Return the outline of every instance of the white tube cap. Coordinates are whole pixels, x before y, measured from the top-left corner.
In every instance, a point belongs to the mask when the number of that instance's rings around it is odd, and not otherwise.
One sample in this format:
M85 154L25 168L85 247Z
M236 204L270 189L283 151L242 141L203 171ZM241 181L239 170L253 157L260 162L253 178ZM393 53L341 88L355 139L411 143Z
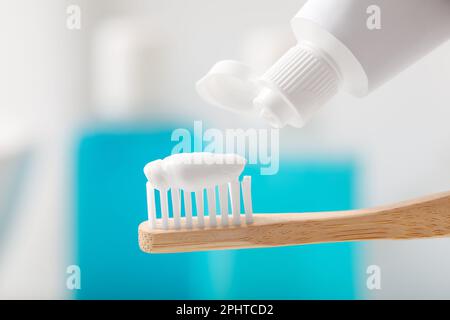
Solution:
M205 100L214 105L239 112L255 112L273 126L279 128L289 125L296 127L302 127L317 110L337 93L340 81L339 73L325 57L325 55L303 44L299 44L292 48L283 56L261 77L256 77L250 67L235 61L223 61L216 64L207 75L197 83L197 91Z
M225 60L217 63L211 69L202 79L197 82L196 86L198 94L207 102L212 105L232 111L243 112L251 112L253 109L253 100L259 92L258 84L256 83L257 77L253 72L252 68L240 62L231 60Z

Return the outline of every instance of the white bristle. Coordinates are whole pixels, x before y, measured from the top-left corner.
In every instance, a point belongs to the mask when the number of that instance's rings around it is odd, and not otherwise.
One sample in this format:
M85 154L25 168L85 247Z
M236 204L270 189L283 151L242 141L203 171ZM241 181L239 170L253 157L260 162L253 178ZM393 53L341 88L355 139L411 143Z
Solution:
M253 222L253 212L251 190L251 176L245 176L241 182L237 179L224 184L195 191L189 191L173 187L172 186L169 197L169 189L163 189L159 191L161 219L157 219L157 211L155 197L155 187L149 182L146 183L148 218L149 228L153 229L160 228L166 230L172 228L178 230L184 228L190 229L194 228L217 227L226 227L231 224L238 226L243 223L250 224ZM196 211L196 218L193 217L193 213L192 192L194 192ZM241 188L244 209L241 214ZM183 209L182 203L184 206L184 217L180 217ZM217 204L220 208L220 217L218 217L218 213ZM205 204L209 216L205 218L206 211ZM206 205L204 201L206 191ZM240 218L245 215L245 220ZM231 204L230 208L229 200Z
M167 190L161 190L160 193L161 211L162 221L162 225L163 229L168 229L169 216L168 203Z
M241 222L240 217L240 184L238 180L229 183L230 193L231 202L231 206L233 218L233 224L236 225L240 225Z
M181 225L181 218L180 220L181 214L181 213L180 193L178 189L172 189L171 192L172 204L172 208L174 224L175 229L180 229Z
M253 221L253 209L252 205L251 184L251 176L246 176L243 178L242 185L242 189L244 205L244 209L245 213L246 223L251 224Z
M228 226L228 214L229 210L228 205L228 185L224 184L219 186L219 196L221 215L221 225L224 226Z
M216 199L215 188L210 188L208 189L207 190L207 200L208 206L209 220L209 224L212 228L213 227L217 226L216 209Z
M150 228L152 229L156 228L156 214L155 193L155 189L153 188L149 182L146 183L147 199L148 219Z
M183 191L184 197L184 203L185 215L186 227L188 228L192 228L192 207L191 192L185 191Z
M197 225L199 228L203 228L204 226L204 201L203 190L199 191L196 191L195 194L196 203L197 215Z

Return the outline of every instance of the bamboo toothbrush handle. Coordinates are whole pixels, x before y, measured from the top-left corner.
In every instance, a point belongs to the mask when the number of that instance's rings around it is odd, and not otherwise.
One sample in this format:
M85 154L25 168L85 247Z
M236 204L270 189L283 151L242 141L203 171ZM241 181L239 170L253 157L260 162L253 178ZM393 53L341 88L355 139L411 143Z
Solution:
M448 192L380 208L346 211L293 214L260 214L254 215L254 224L247 225L227 227L186 230L150 230L146 221L139 226L139 243L142 250L146 252L159 253L248 248L280 246L330 242L337 242L382 239L411 239L450 236L450 192Z

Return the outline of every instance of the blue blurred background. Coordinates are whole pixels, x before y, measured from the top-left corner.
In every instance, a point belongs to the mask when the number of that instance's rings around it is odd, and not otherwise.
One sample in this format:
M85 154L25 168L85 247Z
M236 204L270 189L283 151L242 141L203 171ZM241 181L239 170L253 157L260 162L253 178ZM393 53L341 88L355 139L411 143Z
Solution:
M449 239L316 245L268 249L164 255L148 255L140 252L137 243L137 225L146 218L144 165L149 161L168 155L174 145L169 136L177 128L191 129L195 120L202 120L206 128L266 128L258 119L240 116L209 106L196 95L194 85L216 61L227 59L243 60L262 72L295 42L288 23L303 4L304 0L188 0L40 0L2 0L0 4L0 163L0 298L84 299L99 298L302 298L309 299L450 298L450 271ZM280 172L272 176L262 176L257 165L246 168L253 178L254 211L265 212L338 210L378 205L449 189L450 164L450 107L450 44L448 42L363 100L339 94L302 130L288 128L280 131ZM367 266L379 265L382 271L382 290L372 290L366 288ZM78 264L81 271L81 290L69 290L66 285L67 267Z
M356 258L355 246L350 244L332 244L283 248L162 255L148 255L140 252L136 240L136 226L146 218L145 187L146 179L141 172L148 159L162 158L171 152L171 131L168 125L166 131L149 128L145 130L117 130L113 128L92 131L81 139L77 162L77 248L78 264L83 272L83 289L78 292L78 298L124 299L229 299L350 299L356 297L353 265ZM280 171L274 176L261 175L258 166L249 166L245 173L252 176L254 212L294 212L351 209L354 205L355 167L351 160L339 161L303 158L285 158L280 165Z

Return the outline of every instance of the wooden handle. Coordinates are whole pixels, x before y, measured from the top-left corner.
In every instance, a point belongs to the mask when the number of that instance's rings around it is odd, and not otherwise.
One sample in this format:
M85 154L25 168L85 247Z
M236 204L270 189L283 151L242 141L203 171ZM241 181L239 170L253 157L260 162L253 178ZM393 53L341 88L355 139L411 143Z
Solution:
M450 236L450 191L416 200L379 208L347 211L293 214L260 214L254 215L254 224L248 225L187 230L150 230L146 221L139 226L139 245L144 252L153 253L185 252L194 251L249 248L280 246L330 242L335 242L384 239L411 239Z

